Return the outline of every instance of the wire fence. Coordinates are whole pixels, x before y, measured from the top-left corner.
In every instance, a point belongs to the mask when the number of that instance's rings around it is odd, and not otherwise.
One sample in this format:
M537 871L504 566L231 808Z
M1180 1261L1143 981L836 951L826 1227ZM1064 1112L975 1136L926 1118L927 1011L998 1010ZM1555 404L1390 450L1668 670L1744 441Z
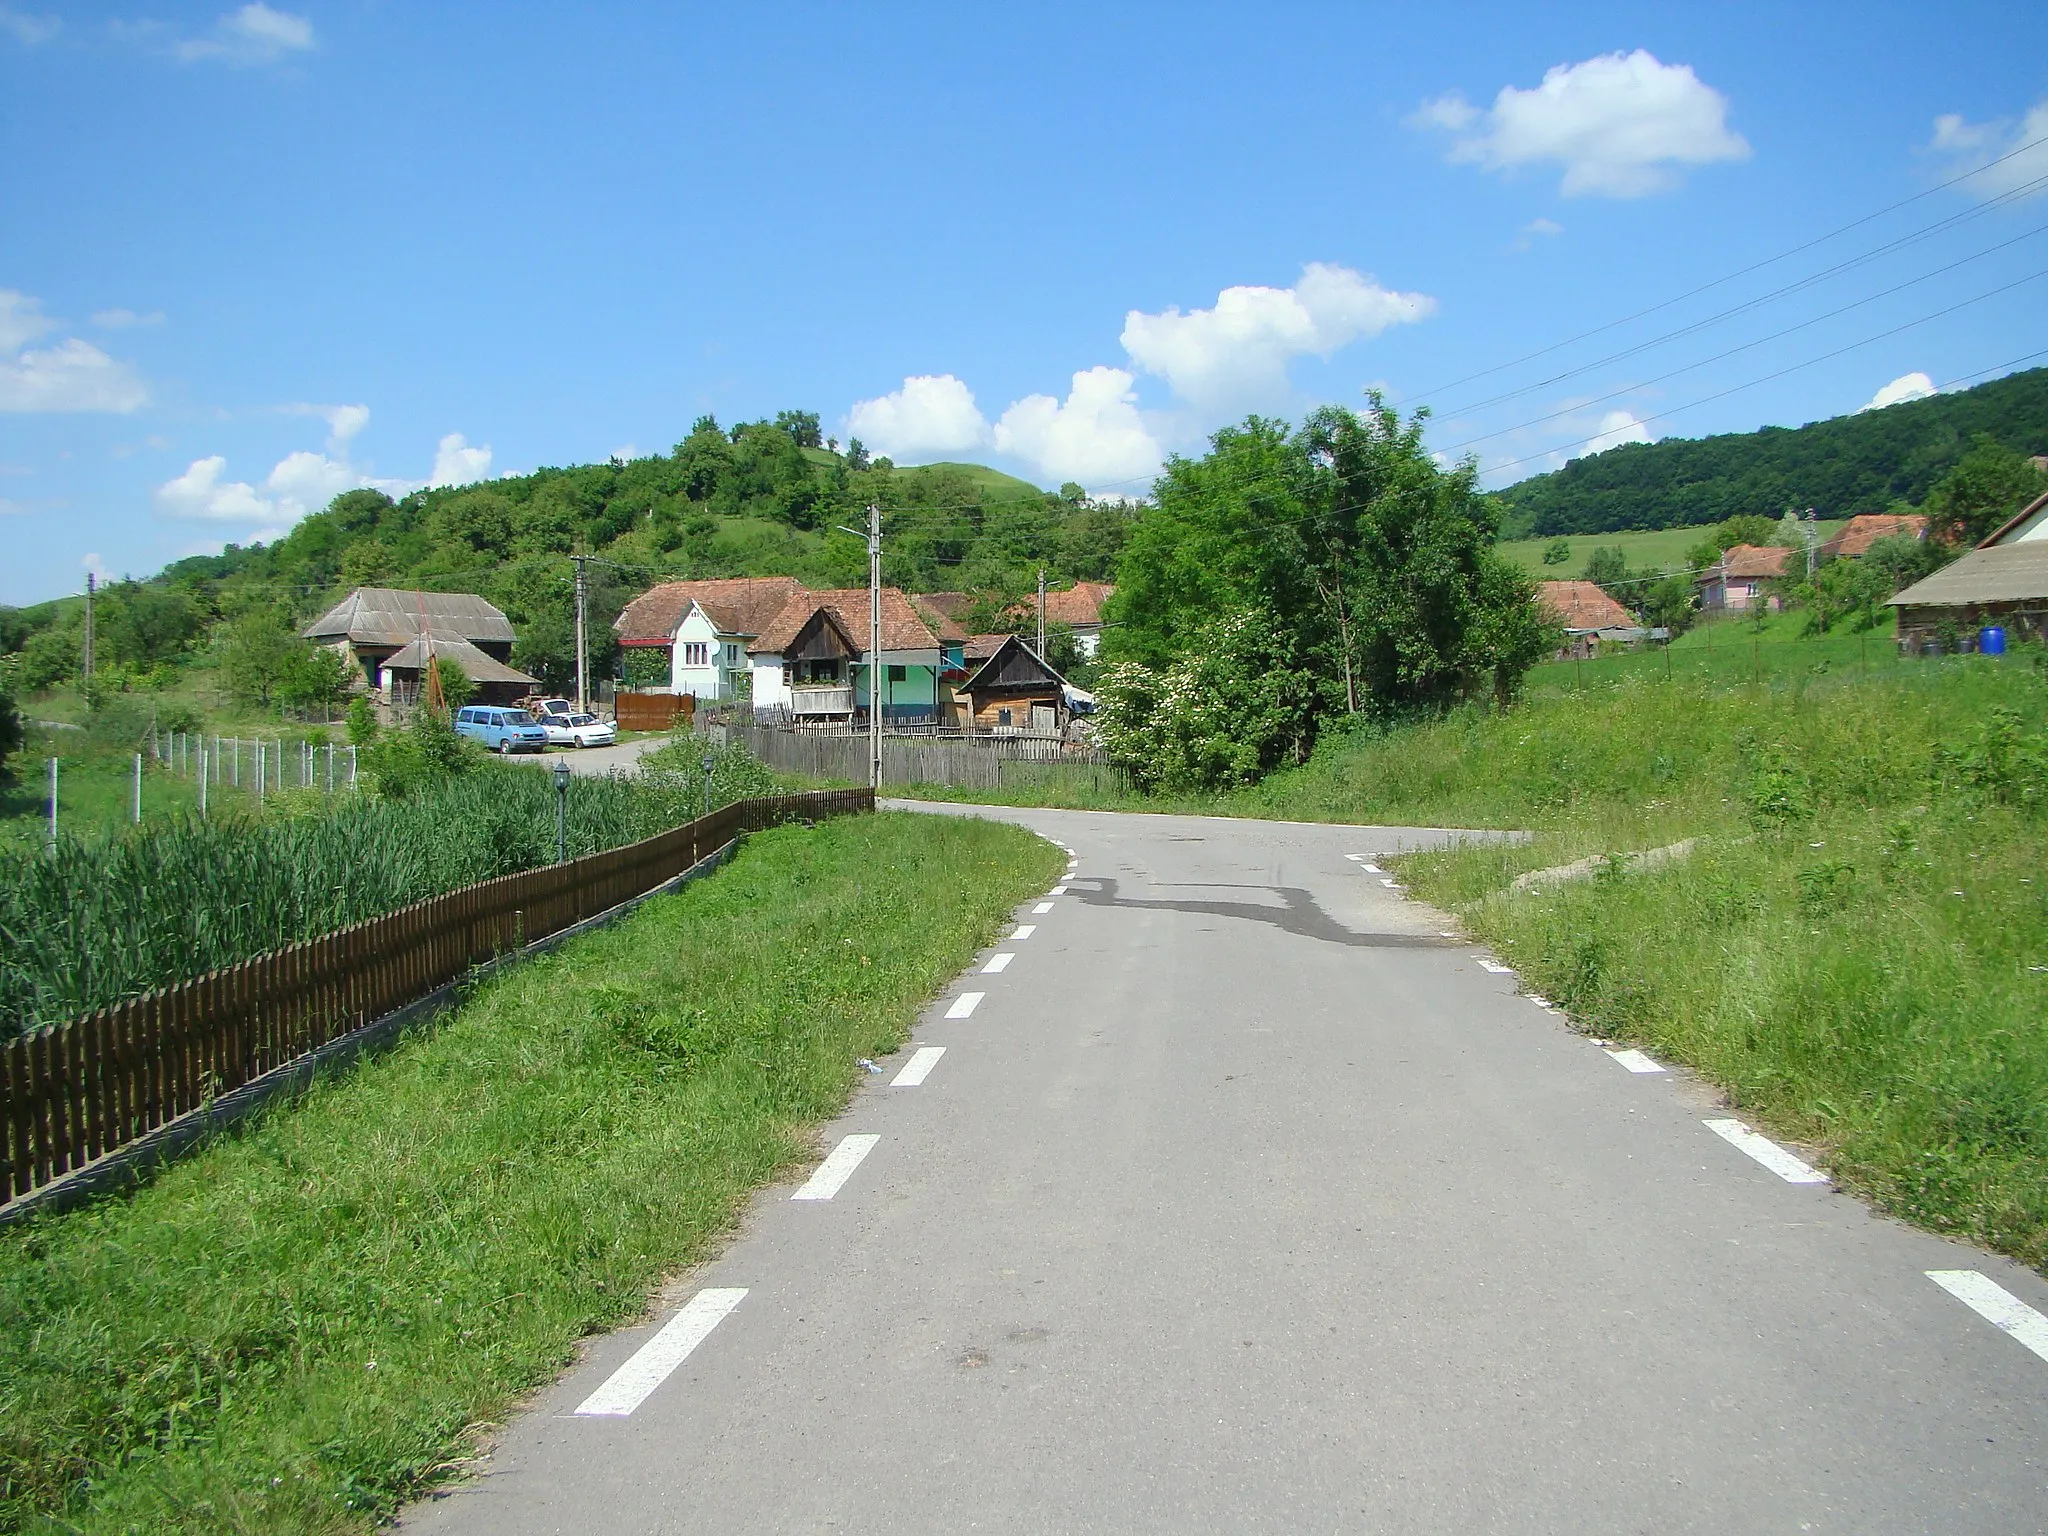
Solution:
M465 887L393 912L115 1005L0 1045L0 1199L20 1199L173 1124L464 977L473 967L562 931L657 888L744 833L785 822L872 811L868 790L842 790L743 800L640 842Z

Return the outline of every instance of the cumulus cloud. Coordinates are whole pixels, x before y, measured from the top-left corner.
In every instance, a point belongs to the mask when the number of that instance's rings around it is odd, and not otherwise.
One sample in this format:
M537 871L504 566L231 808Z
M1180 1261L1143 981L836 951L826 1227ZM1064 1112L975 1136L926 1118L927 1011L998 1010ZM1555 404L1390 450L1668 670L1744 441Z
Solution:
M193 461L184 473L156 488L156 501L168 515L179 518L250 522L265 521L274 516L274 506L246 482L224 480L226 457L215 455Z
M163 312L157 311L144 314L124 308L114 308L94 313L91 318L94 325L104 329L122 329L160 325L166 318Z
M1435 300L1424 294L1389 291L1369 276L1339 265L1310 262L1293 288L1243 285L1222 289L1213 308L1182 312L1176 305L1156 315L1130 310L1120 339L1131 360L1142 370L1165 380L1178 395L1205 414L1228 412L1238 406L1280 402L1289 394L1288 363L1302 355L1328 356L1357 339L1374 336L1393 325L1421 320L1435 311Z
M11 7L0 6L0 29L24 46L32 47L54 38L61 29L61 19L52 15L37 15L17 10Z
M215 62L238 66L258 66L271 64L315 48L317 42L310 19L255 1L219 17L210 31L198 37L181 36L163 23L151 21L109 23L109 32L117 38L188 63Z
M1496 171L1549 162L1563 166L1563 193L1630 198L1668 189L1679 181L1673 167L1745 159L1751 152L1748 142L1727 125L1728 99L1698 78L1689 65L1665 65L1644 49L1552 67L1535 88L1502 87L1490 109L1478 108L1454 92L1427 103L1409 119L1410 126L1451 133L1450 160Z
M361 432L370 420L370 411L366 404L327 405L323 404L296 403L278 408L287 414L320 418L328 423L329 433L327 448L330 453L345 453L347 444Z
M1895 379L1881 388L1861 410L1874 410L1909 401L1930 397L1938 392L1931 377L1925 371L1914 371Z
M42 313L40 301L19 291L0 289L0 352L13 353L56 328L57 323Z
M26 351L11 359L0 359L0 412L40 413L61 412L130 412L149 402L148 389L130 364L115 359L86 341L71 337L48 349Z
M1137 409L1133 375L1122 369L1099 366L1073 374L1066 401L1042 394L1029 395L1011 405L996 424L992 435L995 448L1032 466L1042 478L1052 483L1077 482L1094 490L1152 476L1159 468L1164 454Z
M2009 119L1971 125L1960 113L1936 117L1930 151L1951 159L1957 170L1986 167L1960 186L1983 200L2016 192L2048 175L2048 98L2035 104L2017 123ZM2021 196L2038 196L2043 189L2036 187Z
M1599 431L1583 446L1586 454L1596 454L1626 443L1649 443L1654 439L1643 422L1627 409L1616 409L1604 413L1600 420Z
M492 461L492 449L487 445L471 447L462 433L450 433L440 439L431 475L427 484L434 488L470 484L489 478Z
M858 437L872 450L903 462L943 458L985 447L992 441L991 430L968 387L952 374L905 377L901 388L882 396L857 402L846 415L846 434Z

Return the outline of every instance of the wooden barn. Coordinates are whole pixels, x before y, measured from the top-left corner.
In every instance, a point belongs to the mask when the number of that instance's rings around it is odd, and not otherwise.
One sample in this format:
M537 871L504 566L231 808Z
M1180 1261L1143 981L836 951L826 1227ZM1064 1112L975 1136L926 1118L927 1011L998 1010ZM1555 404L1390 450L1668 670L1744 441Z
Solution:
M972 674L959 691L968 700L970 726L977 731L1045 735L1061 735L1069 720L1068 687L1064 678L1039 657L1023 638L1009 635Z

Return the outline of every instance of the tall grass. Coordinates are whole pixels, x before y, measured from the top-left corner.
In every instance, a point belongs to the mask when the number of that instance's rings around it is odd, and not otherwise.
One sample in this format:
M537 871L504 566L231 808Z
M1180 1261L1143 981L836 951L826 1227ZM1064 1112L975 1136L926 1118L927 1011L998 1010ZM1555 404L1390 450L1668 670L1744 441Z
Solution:
M262 818L243 815L207 821L187 816L106 838L62 837L53 849L0 851L0 1031L25 1032L474 882L551 863L557 855L556 792L550 774L525 767L489 764L400 800L287 796ZM572 778L567 799L567 843L571 857L631 842L696 816L703 805L701 776L657 772L633 777ZM713 806L773 785L760 766L723 761L711 784Z
M1059 866L1060 854L1021 829L963 818L880 815L763 832L722 872L488 982L440 1028L326 1083L304 1102L199 1152L134 1194L0 1233L0 1529L76 1533L366 1531L473 1448L474 1433L571 1360L578 1338L634 1318L661 1277L710 1253L752 1188L807 1151L806 1128L844 1102L859 1056L882 1056L901 1041L918 1008Z

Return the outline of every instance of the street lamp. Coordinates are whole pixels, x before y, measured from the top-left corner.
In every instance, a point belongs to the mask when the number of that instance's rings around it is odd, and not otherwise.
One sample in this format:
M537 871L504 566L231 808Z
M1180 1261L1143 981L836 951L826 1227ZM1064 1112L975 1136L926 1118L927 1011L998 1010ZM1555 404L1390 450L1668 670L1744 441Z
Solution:
M702 802L703 814L709 816L709 796L711 779L716 763L715 754L708 752L702 757L703 783Z
M566 862L566 803L571 772L567 759L558 757L553 764L554 781L557 793L558 829L558 862Z

